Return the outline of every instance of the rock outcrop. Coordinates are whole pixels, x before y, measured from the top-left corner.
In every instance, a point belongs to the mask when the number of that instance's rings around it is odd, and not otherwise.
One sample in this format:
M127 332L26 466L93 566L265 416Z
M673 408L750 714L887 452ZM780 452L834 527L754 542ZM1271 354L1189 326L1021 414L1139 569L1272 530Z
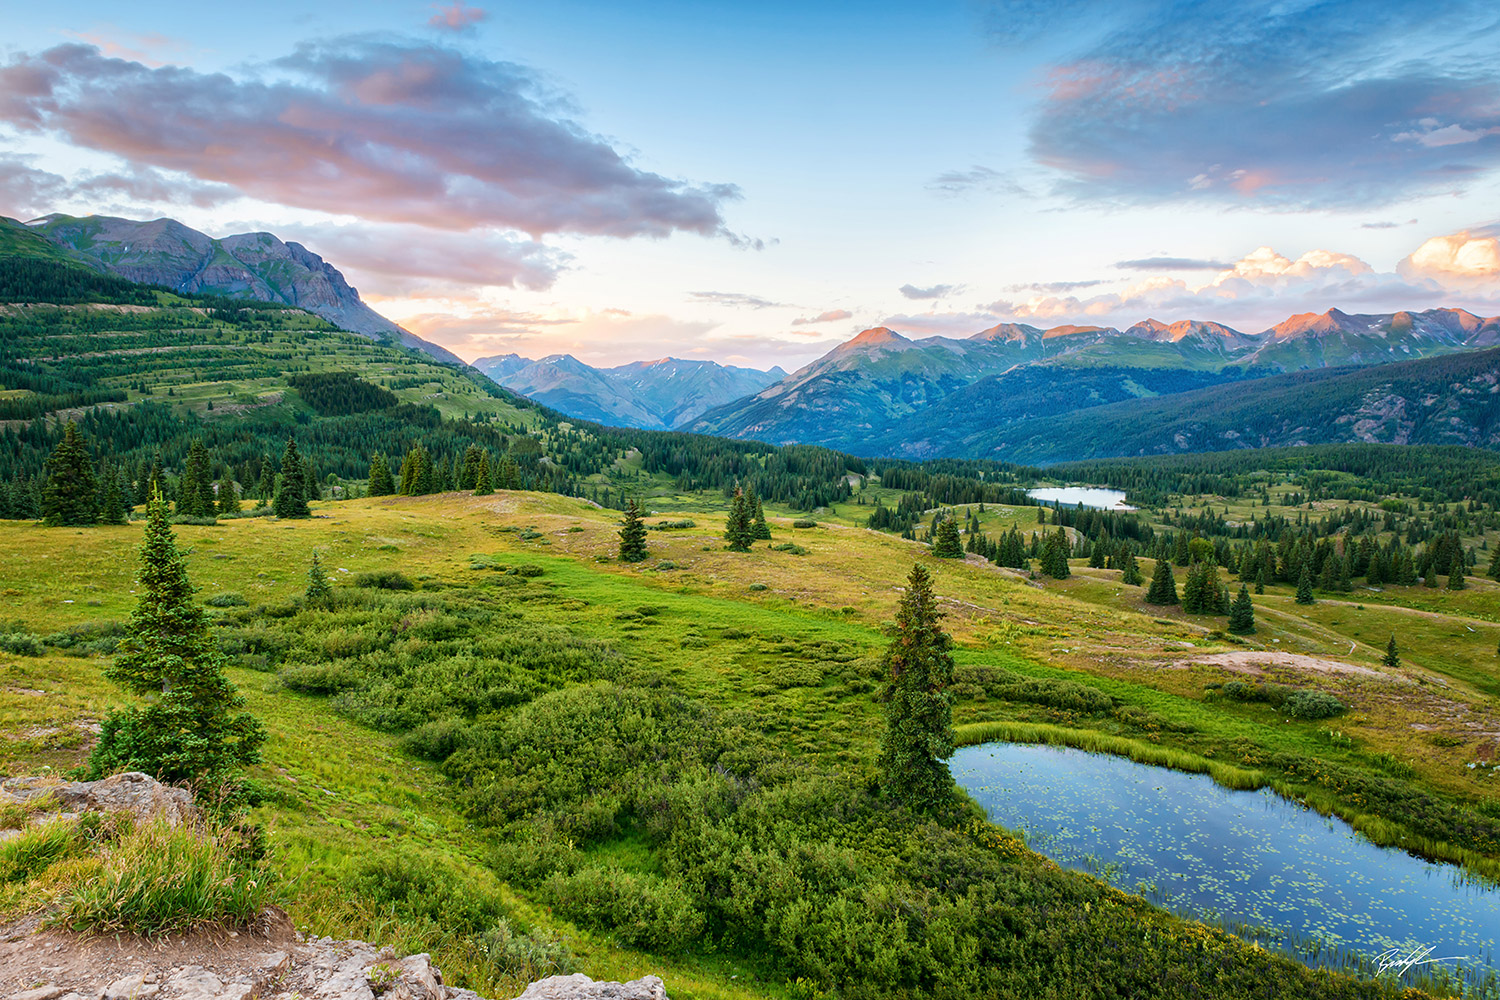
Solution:
M0 803L10 803L37 808L33 820L74 818L83 812L127 812L140 822L163 816L172 826L195 818L198 814L192 794L185 789L168 786L141 772L126 772L95 781L81 782L61 782L54 778L36 777L17 777L0 782Z

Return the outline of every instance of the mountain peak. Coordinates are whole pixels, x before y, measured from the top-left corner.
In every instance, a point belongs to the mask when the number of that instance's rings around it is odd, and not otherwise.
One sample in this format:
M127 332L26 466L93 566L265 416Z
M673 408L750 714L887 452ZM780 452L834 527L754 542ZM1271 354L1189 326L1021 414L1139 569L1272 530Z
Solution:
M866 346L876 346L895 343L911 343L911 341L887 327L882 326L866 329L843 345L849 347L857 345Z

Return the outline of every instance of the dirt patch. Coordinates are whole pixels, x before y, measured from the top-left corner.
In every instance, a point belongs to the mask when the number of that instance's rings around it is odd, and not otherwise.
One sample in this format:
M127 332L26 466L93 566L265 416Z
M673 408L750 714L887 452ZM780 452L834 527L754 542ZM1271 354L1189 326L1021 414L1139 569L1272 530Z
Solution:
M1367 667L1305 655L1276 651L1231 651L1191 657L1171 664L1173 668L1184 669L1194 666L1220 667L1235 672L1256 675L1264 672L1266 667L1279 667L1313 673L1351 675L1400 680Z

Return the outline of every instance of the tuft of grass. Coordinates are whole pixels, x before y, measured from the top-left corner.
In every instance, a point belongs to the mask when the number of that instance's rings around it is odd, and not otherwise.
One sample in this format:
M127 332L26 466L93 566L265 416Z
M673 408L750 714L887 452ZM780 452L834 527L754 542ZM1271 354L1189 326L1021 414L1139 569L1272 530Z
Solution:
M160 819L131 829L115 843L102 847L100 873L76 886L63 900L59 921L76 931L99 934L130 933L152 936L181 933L210 926L241 927L250 923L271 898L271 874L244 859L228 840L213 829L185 825L174 827Z

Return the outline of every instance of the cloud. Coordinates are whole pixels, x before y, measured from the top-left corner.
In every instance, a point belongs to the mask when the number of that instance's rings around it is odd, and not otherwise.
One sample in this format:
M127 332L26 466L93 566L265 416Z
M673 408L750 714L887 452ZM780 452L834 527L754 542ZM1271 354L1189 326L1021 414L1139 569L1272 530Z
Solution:
M1014 180L1011 175L982 165L976 165L965 171L953 170L939 175L926 185L927 189L941 194L953 196L977 192L1027 195L1026 189Z
M1096 286L1109 283L1102 279L1063 281L1040 283L1028 283L1008 286L1007 290L1012 292L1027 291L1051 293L1068 292Z
M718 325L712 322L686 321L659 314L643 315L612 309L548 316L483 303L448 301L444 310L407 315L398 320L404 327L469 359L499 353L517 353L533 358L568 352L591 364L620 364L670 353L676 356L701 355L708 351L703 338Z
M1126 0L1103 16L1096 5L999 4L996 23L1009 11L1024 32L1046 24L1053 38L1082 38L1041 76L1044 94L1028 131L1030 157L1058 173L1057 192L1080 200L1137 203L1191 201L1284 208L1341 208L1386 204L1421 195L1458 191L1500 165L1500 61L1495 50L1493 7L1469 0L1401 0L1375 5L1349 0L1303 3L1221 0L1186 5L1179 0Z
M697 291L689 293L689 299L696 302L717 304L737 308L759 309L781 307L783 304L750 294L712 291Z
M1430 238L1397 265L1397 273L1408 279L1427 279L1447 287L1488 291L1491 298L1500 298L1500 240L1492 233L1462 231L1454 234Z
M1118 269L1129 270L1148 270L1152 271L1167 270L1211 270L1218 271L1230 268L1232 264L1212 260L1176 257L1149 257L1116 262L1114 266Z
M189 178L171 177L149 168L128 168L119 172L86 173L72 179L31 166L34 158L23 155L0 154L0 214L23 218L31 218L57 210L69 201L82 201L97 209L128 212L144 203L153 205L176 204L206 208L236 199L237 193L227 186L200 182Z
M605 140L563 115L564 100L544 90L528 69L434 44L360 37L299 46L291 56L251 69L242 77L108 58L95 46L67 44L0 64L0 120L20 131L119 156L136 169L153 168L232 188L243 195L293 207L456 231L504 227L533 235L561 232L626 237L663 237L678 231L714 236L726 232L720 208L739 192L728 184L695 184L639 169Z
M153 67L161 66L166 58L188 51L189 45L182 40L155 33L142 34L124 31L113 25L103 25L100 30L93 32L76 32L64 30L63 34L99 48L107 56L131 60Z
M569 255L532 240L505 233L454 234L413 226L353 224L297 224L275 227L280 237L299 241L346 273L354 284L378 289L383 298L464 286L499 286L542 290L550 288L571 259Z
M916 300L924 300L941 298L959 289L961 286L949 284L941 284L928 287L918 287L907 283L899 288L900 293L907 299Z
M428 26L444 30L462 33L472 31L476 25L488 18L488 12L482 8L466 6L461 0L457 0L449 6L432 5L437 11L428 21Z
M882 319L879 324L914 339L926 336L961 337L968 336L994 325L1000 316L988 310L976 312L930 312L918 314L893 314Z
M1368 230L1382 230L1399 228L1405 225L1411 225L1416 224L1418 220L1414 218L1408 220L1404 223L1400 223L1392 221L1379 221L1363 223L1360 228Z
M808 318L801 317L791 320L791 326L799 326L817 324L846 320L852 318L852 313L844 309L836 309L822 312L816 316Z

